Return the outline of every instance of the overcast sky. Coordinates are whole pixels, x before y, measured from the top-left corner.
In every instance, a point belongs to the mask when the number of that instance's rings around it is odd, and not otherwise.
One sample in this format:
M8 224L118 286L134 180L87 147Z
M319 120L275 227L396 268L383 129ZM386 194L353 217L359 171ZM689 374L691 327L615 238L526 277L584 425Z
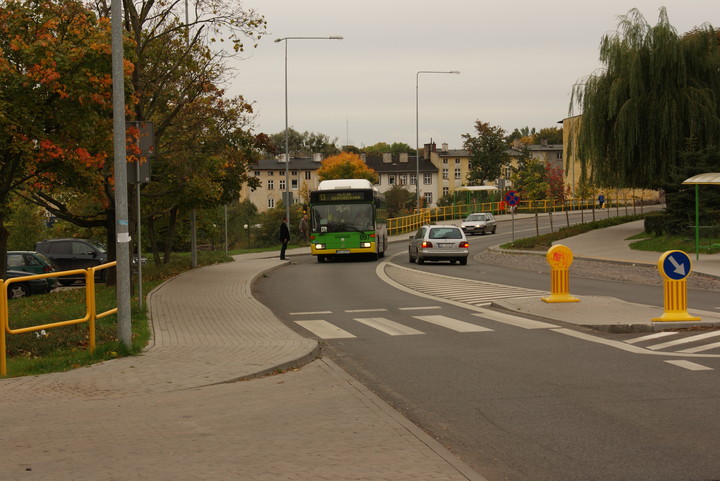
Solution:
M446 0L442 2L422 0L243 0L243 5L265 15L270 32L244 60L234 63L237 71L227 93L242 96L256 105L255 131L273 134L285 130L284 42L274 43L277 37L342 35L344 40L288 40L288 125L297 130L324 133L340 145L368 146L379 142L416 144L416 73L421 70L440 71L459 70L461 74L419 74L419 143L448 143L450 148L462 148L462 133L473 133L476 119L503 127L508 133L525 126L538 129L557 126L557 122L568 116L571 86L600 67L598 49L602 35L617 29L618 17L637 7L651 25L656 25L660 6L666 6L671 24L682 34L705 22L720 28L720 3L716 0L666 0L662 3L648 0Z

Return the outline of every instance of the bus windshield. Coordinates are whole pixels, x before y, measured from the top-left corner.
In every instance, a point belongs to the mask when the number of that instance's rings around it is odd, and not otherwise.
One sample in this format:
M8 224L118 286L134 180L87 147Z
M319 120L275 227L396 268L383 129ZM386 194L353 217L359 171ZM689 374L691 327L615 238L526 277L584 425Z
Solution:
M372 204L323 204L312 206L312 222L311 231L323 233L330 232L345 232L352 231L361 232L374 229L373 212L373 208Z

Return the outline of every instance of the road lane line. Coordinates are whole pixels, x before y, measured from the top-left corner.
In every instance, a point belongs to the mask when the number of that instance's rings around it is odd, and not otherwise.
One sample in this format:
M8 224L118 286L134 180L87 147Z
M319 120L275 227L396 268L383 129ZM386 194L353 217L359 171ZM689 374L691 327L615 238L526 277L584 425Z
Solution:
M323 320L308 320L304 321L294 321L299 325L322 339L332 339L355 338L356 336Z
M656 339L672 335L677 335L679 332L667 331L648 335L633 339L624 341L629 344L633 344Z
M392 336L405 335L411 335L426 334L421 331L415 329L398 323L385 318L356 318L354 320L375 329Z
M654 351L683 344L686 344L702 340L709 338L720 336L720 331L715 331L702 334L688 337L651 346L649 346L646 348Z
M481 332L492 331L492 329L487 328L462 321L445 316L439 315L434 315L432 316L412 316L415 318L436 325L450 329L457 332Z
M350 313L354 313L373 312L386 312L387 310L388 309L380 308L368 308L366 309L362 309L346 310L343 312Z
M488 319L494 321L526 329L546 329L557 328L558 326L553 324L529 319L485 309L481 309L472 315Z
M720 348L720 342L717 342L709 344L700 346L679 351L676 352L681 353L689 353L689 354L701 352L710 350L718 348Z
M441 309L441 306L419 306L415 307L403 307L399 308L400 311L421 310L434 310Z
M715 369L705 366L692 362L684 360L666 360L665 362L679 367L693 371L713 370Z
M328 314L332 314L332 311L309 311L307 312L294 312L288 313L292 316L299 315L315 315Z

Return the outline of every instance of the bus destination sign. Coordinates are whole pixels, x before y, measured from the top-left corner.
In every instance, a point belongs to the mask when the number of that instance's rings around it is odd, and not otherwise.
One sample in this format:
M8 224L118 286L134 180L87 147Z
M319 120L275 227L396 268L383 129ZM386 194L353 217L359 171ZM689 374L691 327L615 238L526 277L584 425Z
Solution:
M311 193L311 203L332 203L341 202L364 201L373 201L373 193L369 190L356 190L352 191L316 191Z

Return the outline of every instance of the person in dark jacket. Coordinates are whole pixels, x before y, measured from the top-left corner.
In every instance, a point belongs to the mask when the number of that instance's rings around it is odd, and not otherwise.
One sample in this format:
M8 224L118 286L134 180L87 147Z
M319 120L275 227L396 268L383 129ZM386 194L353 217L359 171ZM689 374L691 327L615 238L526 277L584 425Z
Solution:
M286 259L285 255L286 249L290 239L290 234L289 229L287 224L288 220L287 217L283 217L283 220L280 226L278 237L278 239L281 243L280 259L282 260Z

